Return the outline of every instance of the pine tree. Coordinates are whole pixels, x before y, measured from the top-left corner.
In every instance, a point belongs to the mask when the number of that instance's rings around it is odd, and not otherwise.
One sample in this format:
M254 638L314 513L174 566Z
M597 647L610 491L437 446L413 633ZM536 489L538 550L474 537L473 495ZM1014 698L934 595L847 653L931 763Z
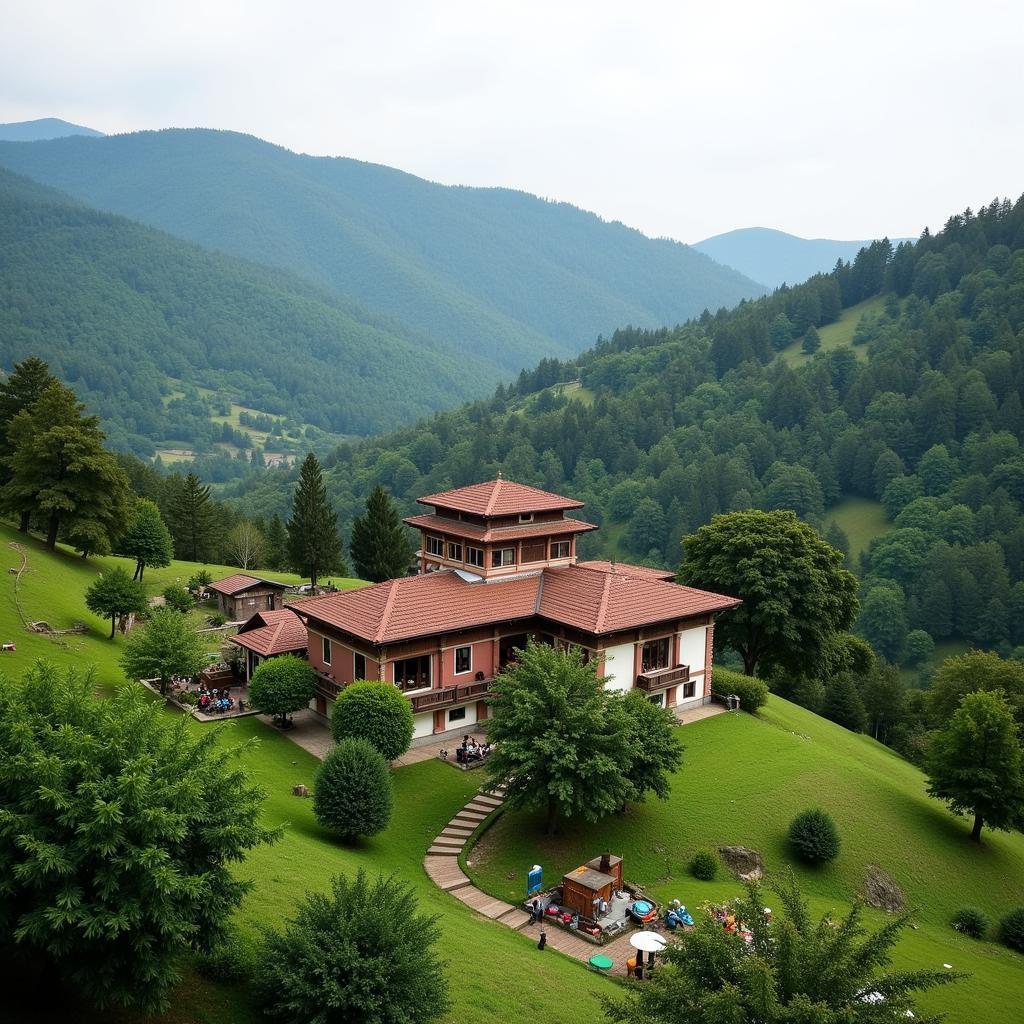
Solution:
M194 562L208 560L214 533L214 511L211 506L210 487L202 483L194 473L190 473L177 486L169 499L167 510L176 556Z
M288 539L285 527L279 515L275 513L272 517L266 531L265 539L266 551L265 559L268 568L274 570L281 571L288 568L288 557L287 553Z
M826 688L826 694L822 710L823 716L852 731L863 732L867 725L867 714L863 700L851 676L844 672L831 680Z
M350 551L355 571L360 578L374 582L380 582L406 575L412 556L412 548L405 529L390 497L382 486L376 485L367 500L365 514L356 518L353 522Z
M315 587L320 576L329 572L345 572L335 513L329 502L319 462L311 451L303 462L293 500L292 516L287 523L289 558L297 571L310 578L311 585Z
M802 350L805 354L812 355L821 349L821 339L815 327L812 325L807 328L802 340Z
M171 535L155 503L144 499L137 499L134 514L126 533L122 536L117 546L117 553L137 560L133 579L142 581L146 566L161 568L169 565L173 555L173 543Z

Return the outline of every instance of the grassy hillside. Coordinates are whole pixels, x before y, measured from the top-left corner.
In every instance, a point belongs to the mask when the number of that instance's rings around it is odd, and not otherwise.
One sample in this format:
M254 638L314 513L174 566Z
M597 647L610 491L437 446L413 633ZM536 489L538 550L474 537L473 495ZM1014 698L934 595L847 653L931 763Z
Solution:
M492 369L511 374L543 357L577 352L599 335L626 323L658 327L762 293L763 288L681 243L654 239L571 206L504 189L446 187L385 167L348 159L311 158L239 133L178 129L94 139L63 139L31 144L0 143L0 164L66 191L91 204L158 227L211 248L295 272L374 312L396 318L456 352L484 357Z
M242 405L340 434L365 434L388 428L488 390L500 375L495 363L451 348L359 310L332 293L287 274L216 254L117 216L96 211L19 176L0 169L0 367L8 369L15 361L37 354L100 416L116 444L138 446L140 442L221 440L221 425L210 423L208 410L197 400L166 407L163 399L186 383L223 390ZM414 365L430 372L409 373Z
M876 316L884 310L884 296L876 296L844 309L839 319L818 329L822 352L830 352L840 347L852 345L854 335L862 318ZM800 366L810 361L812 357L802 352L802 339L798 339L780 352L779 357L789 366ZM863 347L855 347L854 352L862 360L868 357Z
M867 549L871 541L892 529L892 524L886 519L884 509L880 502L865 498L849 497L842 500L827 511L824 524L826 528L833 523L837 524L849 538L851 558L856 565L861 552Z
M992 943L978 943L961 937L948 926L949 917L962 906L978 906L993 918L1024 902L1024 835L988 832L981 847L969 842L969 825L926 796L924 778L917 769L868 737L850 732L774 696L758 717L725 714L683 729L687 760L667 802L652 801L595 826L571 822L555 840L542 836L543 822L533 815L504 813L468 857L469 871L481 887L502 898L521 898L527 866L541 862L550 880L606 849L623 856L627 878L648 886L657 899L679 898L691 907L738 892L738 884L722 876L713 883L698 882L688 874L687 863L698 849L738 843L761 850L770 873L791 866L784 835L793 814L809 806L824 806L835 817L844 843L838 860L821 869L795 868L802 884L818 911L844 907L862 886L866 864L877 864L890 873L903 888L917 928L906 932L896 951L900 964L941 969L942 962L972 973L971 980L930 995L923 1005L948 1010L950 1022L1011 1018L1024 995L1024 958Z

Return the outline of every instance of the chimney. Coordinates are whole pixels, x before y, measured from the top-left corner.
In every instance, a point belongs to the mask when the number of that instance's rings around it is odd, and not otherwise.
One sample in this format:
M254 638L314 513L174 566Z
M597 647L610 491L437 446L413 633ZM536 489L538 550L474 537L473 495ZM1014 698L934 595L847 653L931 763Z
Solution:
M601 855L600 866L600 871L606 874L610 874L610 853L606 852Z

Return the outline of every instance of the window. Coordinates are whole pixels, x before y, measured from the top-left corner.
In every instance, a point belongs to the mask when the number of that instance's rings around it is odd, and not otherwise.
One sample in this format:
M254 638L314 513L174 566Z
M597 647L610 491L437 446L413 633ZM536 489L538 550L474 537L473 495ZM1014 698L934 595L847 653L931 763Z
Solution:
M645 673L669 667L670 643L670 638L665 638L645 642L642 648L641 671Z
M470 672L472 667L472 650L471 646L463 646L455 649L454 661L456 674L462 674Z
M448 560L461 561L462 559L462 543L449 542L447 546L448 550Z
M532 523L534 519L534 513L521 513L518 518L520 523Z
M666 698L664 692L652 695L649 695L647 699L653 704L660 707L664 707Z
M484 549L472 547L467 546L466 551L466 563L478 567L483 568L485 564L484 555Z
M353 656L353 680L366 680L366 659L364 655L356 652Z
M465 720L466 716L466 707L461 707L459 708L451 709L448 713L448 722L452 723Z
M323 662L326 666L331 664L331 649L332 647L330 639L323 637L322 640L322 646Z
M419 657L396 660L394 664L394 679L395 685L404 692L431 687L430 659L430 655L424 655Z
M691 681L683 684L683 699L693 698L695 695L695 681Z
M502 549L496 549L492 551L492 566L497 567L506 566L515 564L515 548L504 548Z
M271 594L266 597L266 608L269 610L274 610L275 599L273 594Z
M429 536L426 539L427 554L443 557L444 553L444 547L443 542L440 538Z
M550 559L560 559L570 557L570 548L571 546L569 541L553 541L550 546Z

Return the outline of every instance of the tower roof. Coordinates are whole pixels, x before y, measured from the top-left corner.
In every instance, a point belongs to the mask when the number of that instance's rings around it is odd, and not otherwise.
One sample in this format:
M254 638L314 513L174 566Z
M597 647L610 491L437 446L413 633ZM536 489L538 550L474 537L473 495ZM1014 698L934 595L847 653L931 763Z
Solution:
M416 499L422 504L450 509L486 517L494 517L583 508L582 502L498 477L498 479L437 493Z

